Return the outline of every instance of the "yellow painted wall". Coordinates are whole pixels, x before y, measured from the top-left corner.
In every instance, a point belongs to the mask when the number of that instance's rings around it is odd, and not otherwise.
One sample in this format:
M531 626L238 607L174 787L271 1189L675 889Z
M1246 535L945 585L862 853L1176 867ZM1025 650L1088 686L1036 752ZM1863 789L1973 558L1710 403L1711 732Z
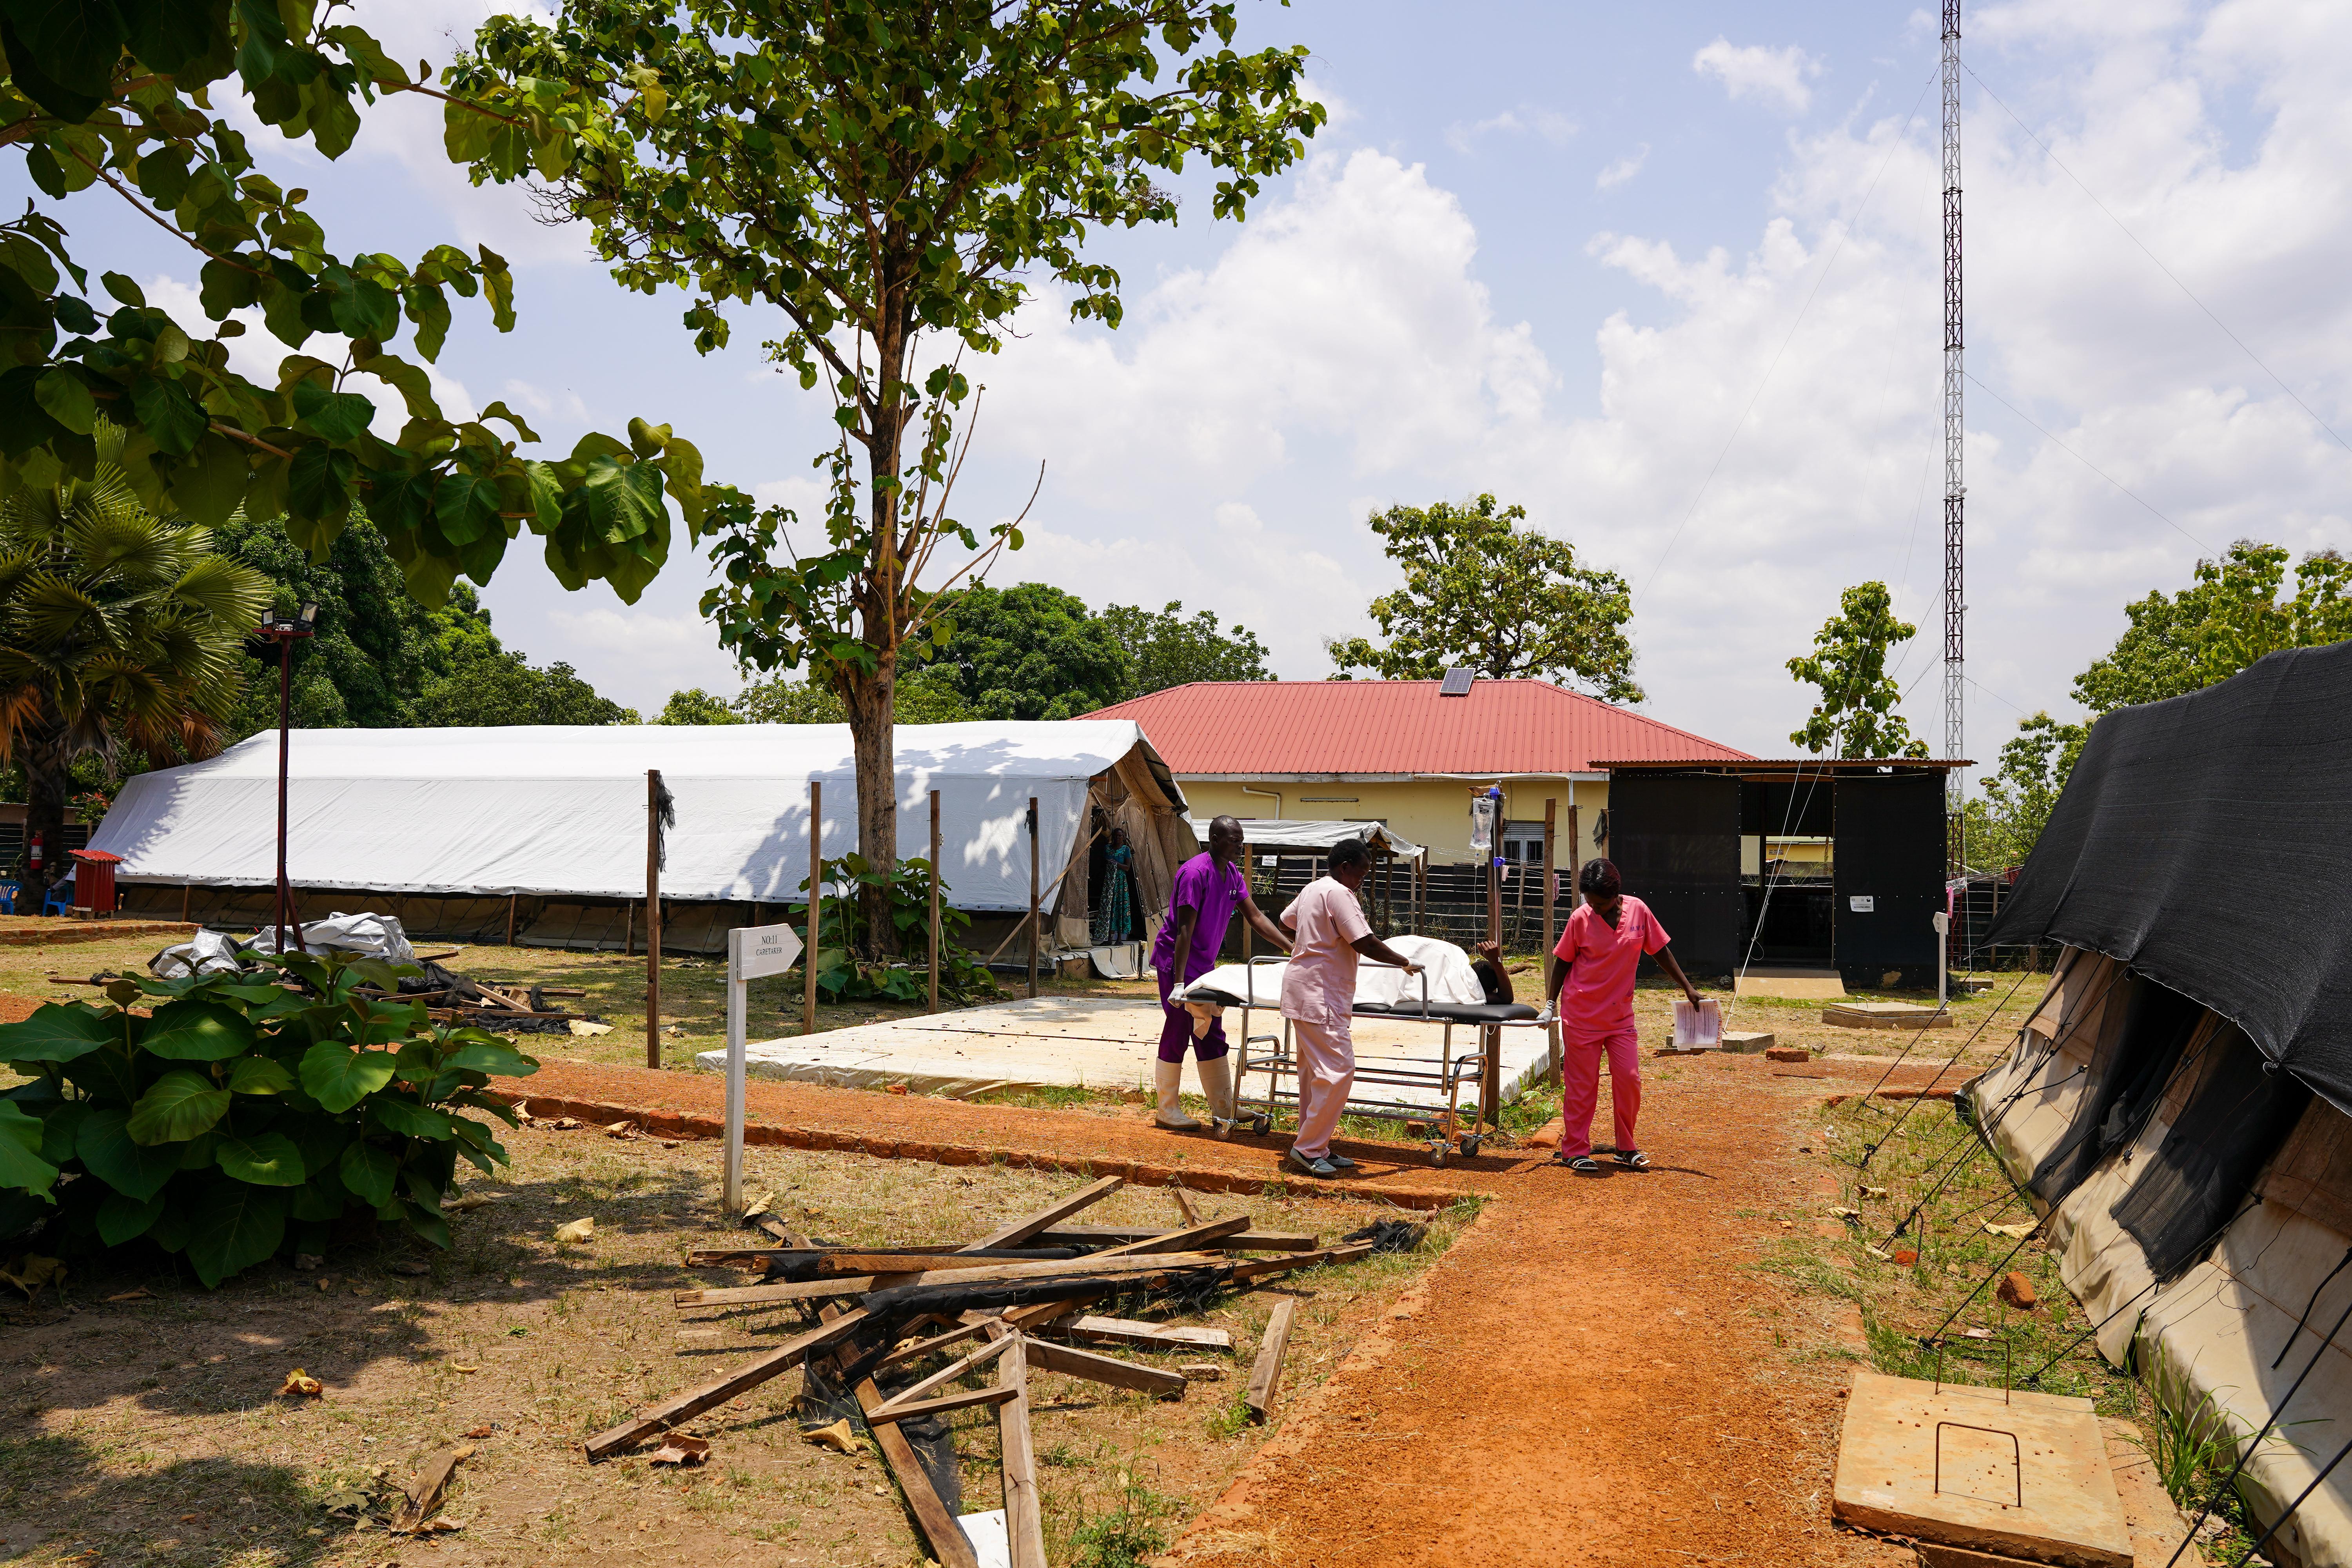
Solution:
M1433 864L1471 862L1476 858L1469 849L1469 804L1475 785L1465 779L1333 784L1258 783L1253 788L1280 792L1280 803L1264 794L1244 794L1242 784L1178 777L1178 782L1203 834L1209 820L1217 815L1295 820L1381 820L1404 838L1430 848ZM1558 801L1559 861L1563 869L1597 854L1591 837L1595 816L1608 803L1606 781L1580 782L1553 778L1502 781L1506 820L1541 822L1547 797ZM1577 845L1572 858L1568 841L1570 805L1577 805Z

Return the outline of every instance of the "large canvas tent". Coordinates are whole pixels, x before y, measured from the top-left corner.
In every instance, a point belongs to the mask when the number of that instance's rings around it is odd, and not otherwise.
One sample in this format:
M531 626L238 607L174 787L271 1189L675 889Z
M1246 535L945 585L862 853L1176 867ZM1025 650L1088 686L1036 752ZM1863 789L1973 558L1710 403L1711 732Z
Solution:
M822 784L821 848L829 858L857 847L855 773L846 725L720 725L300 731L290 745L289 872L310 913L372 902L422 933L491 936L512 916L525 942L621 946L632 903L646 893L649 770L657 768L675 805L660 881L673 946L717 948L726 928L799 900L808 873L809 783ZM1135 723L1091 721L901 726L896 733L900 854L926 855L929 790L940 792L946 901L970 912L1018 913L1029 903L1028 801L1037 799L1041 906L1057 918L1048 941L1085 942L1087 845L1111 823L1128 827L1145 909L1164 908L1173 868L1194 850L1181 792ZM188 900L192 915L227 923L265 919L274 884L278 738L265 732L208 761L132 777L90 842L119 856L127 907L163 912Z
M1992 1147L2042 1213L2066 1282L2089 1310L2104 1355L2137 1366L2168 1405L2190 1419L2209 1399L2244 1455L2241 1493L2263 1528L2289 1514L2264 1552L2288 1564L2352 1564L2352 1465L2317 1478L2352 1438L2352 1352L2336 1332L2352 1313L2352 644L2271 655L2232 679L2186 697L2117 711L2100 720L1989 942L2062 945L2057 975L2009 1057L1969 1087L1969 1100Z

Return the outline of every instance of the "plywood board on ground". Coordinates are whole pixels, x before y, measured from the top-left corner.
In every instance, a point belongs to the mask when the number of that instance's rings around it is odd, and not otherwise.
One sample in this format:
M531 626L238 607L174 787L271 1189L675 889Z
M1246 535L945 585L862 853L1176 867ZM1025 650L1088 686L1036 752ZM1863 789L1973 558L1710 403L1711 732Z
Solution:
M1921 1029L1956 1026L1956 1020L1948 1009L1898 1002L1847 1002L1823 1008L1822 1021L1828 1026L1870 1029Z
M747 1048L747 1071L753 1076L848 1087L904 1083L916 1092L963 1097L1008 1087L1139 1089L1150 1083L1163 1014L1150 999L1087 996L1025 999L950 1013L873 1023L814 1035L751 1042ZM1437 1024L1359 1017L1352 1032L1360 1071L1388 1064L1437 1058L1443 1032ZM1511 1100L1542 1070L1546 1057L1542 1029L1503 1030L1503 1096ZM1381 1086L1381 1098L1442 1108L1435 1091L1415 1092ZM1478 1030L1456 1025L1452 1034L1455 1057L1477 1052ZM1251 1033L1278 1032L1281 1020L1268 1008L1252 1013ZM712 1050L695 1058L703 1070L724 1071L725 1053ZM1238 1009L1225 1015L1227 1037L1238 1039L1243 1026ZM1465 1105L1477 1094L1474 1085L1463 1095Z
M1839 1521L1867 1529L2062 1568L2133 1568L2132 1538L2109 1466L2106 1440L2088 1399L1943 1384L1858 1373L1845 1415L1833 1487L1833 1514Z
M1832 969L1789 967L1769 968L1753 967L1735 978L1735 995L1807 1000L1838 1000L1846 996L1839 972Z

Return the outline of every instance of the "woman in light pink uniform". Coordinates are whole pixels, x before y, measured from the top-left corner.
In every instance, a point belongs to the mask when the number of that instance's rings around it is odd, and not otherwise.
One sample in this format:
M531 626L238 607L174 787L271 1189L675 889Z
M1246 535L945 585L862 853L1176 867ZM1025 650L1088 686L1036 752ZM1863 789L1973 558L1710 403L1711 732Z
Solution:
M1669 936L1645 903L1622 893L1622 878L1611 860L1597 858L1584 865L1576 884L1585 901L1570 913L1549 969L1547 1003L1557 1002L1562 1038L1563 1135L1555 1161L1583 1175L1599 1175L1601 1169L1591 1157L1591 1125L1597 1100L1600 1063L1604 1050L1611 1067L1615 1162L1622 1169L1640 1171L1651 1168L1635 1140L1640 1099L1639 1052L1633 1003L1636 972L1643 954L1653 954L1696 1008L1701 998L1669 950Z
M1331 849L1326 876L1307 885L1281 915L1281 924L1296 931L1281 992L1280 1012L1290 1023L1297 1055L1299 1123L1286 1163L1307 1174L1326 1180L1357 1168L1354 1160L1330 1153L1329 1145L1346 1102L1355 1069L1350 1026L1359 954L1416 973L1421 970L1373 934L1355 895L1369 871L1369 853L1360 840L1348 840Z

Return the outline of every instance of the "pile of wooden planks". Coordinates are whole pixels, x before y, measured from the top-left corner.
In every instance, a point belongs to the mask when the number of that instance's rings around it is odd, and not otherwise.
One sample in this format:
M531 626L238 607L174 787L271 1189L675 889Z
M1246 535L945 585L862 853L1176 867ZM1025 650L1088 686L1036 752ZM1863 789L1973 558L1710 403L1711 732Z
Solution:
M1186 1224L1174 1229L1071 1226L1072 1216L1119 1188L1121 1179L1108 1176L961 1247L821 1247L767 1215L753 1221L782 1245L772 1247L694 1249L689 1265L759 1268L768 1277L760 1284L677 1291L679 1309L815 1308L815 1321L743 1367L645 1409L583 1445L591 1460L626 1451L782 1373L823 1358L829 1373L852 1384L865 1420L940 1568L979 1568L973 1545L918 1462L900 1423L971 1407L994 1407L999 1424L1006 1522L1013 1568L1045 1568L1030 1420L1029 1373L1039 1370L1169 1398L1183 1396L1186 1376L1080 1347L1076 1342L1188 1351L1233 1348L1225 1331L1096 1316L1086 1309L1103 1300L1166 1292L1190 1299L1367 1255L1370 1244L1318 1247L1316 1237L1259 1232L1245 1215L1205 1220L1181 1196ZM1263 1420L1283 1352L1292 1300L1284 1300L1250 1384L1252 1415ZM876 1374L945 1357L944 1363L883 1395ZM982 1374L993 1379L981 1387L954 1387Z

